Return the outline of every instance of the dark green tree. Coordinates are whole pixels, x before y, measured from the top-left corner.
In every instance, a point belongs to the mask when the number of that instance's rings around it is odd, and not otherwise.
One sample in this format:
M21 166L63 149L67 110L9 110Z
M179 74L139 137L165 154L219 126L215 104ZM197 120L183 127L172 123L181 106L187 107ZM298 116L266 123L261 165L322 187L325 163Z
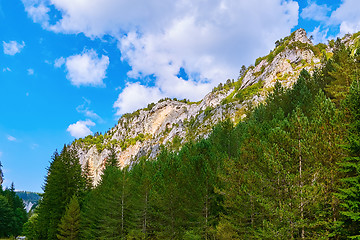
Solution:
M80 208L78 200L78 199L75 194L71 199L66 209L65 213L60 222L59 226L59 230L57 236L58 239L63 240L73 240L78 239L80 226Z
M360 239L360 81L354 81L350 88L350 92L346 100L346 105L348 109L350 121L348 143L346 147L349 152L349 156L345 158L340 164L341 168L340 169L344 176L341 180L343 184L339 190L338 196L341 202L341 212L343 219L342 225L345 231L344 234L353 239Z
M55 239L58 232L58 228L60 221L64 214L67 206L74 193L82 197L85 186L85 181L82 175L81 166L75 150L65 146L64 147L61 154L55 153L52 161L48 170L48 174L45 180L44 192L42 200L40 202L38 209L38 220L36 225L36 229L39 234L39 239Z
M9 204L7 198L4 196L0 195L0 237L7 237L11 235L11 233L10 229L12 228L11 224L14 217L13 212L10 205Z

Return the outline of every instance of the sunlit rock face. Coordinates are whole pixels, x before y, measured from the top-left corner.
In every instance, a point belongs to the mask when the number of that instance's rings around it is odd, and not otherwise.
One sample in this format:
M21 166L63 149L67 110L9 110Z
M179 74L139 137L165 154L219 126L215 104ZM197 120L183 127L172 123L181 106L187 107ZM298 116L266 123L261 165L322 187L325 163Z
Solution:
M281 82L284 87L291 87L297 79L302 69L306 69L310 72L321 65L320 59L313 50L313 44L306 35L305 30L299 29L293 33L280 45L272 51L273 55L264 57L256 66L249 67L246 73L240 80L224 84L205 96L200 102L194 103L169 99L161 101L145 109L139 110L131 114L125 114L119 120L117 125L105 134L100 146L108 146L100 149L95 144L91 145L76 140L72 145L78 150L80 161L84 168L87 163L94 180L94 184L98 183L110 152L108 147L112 146L116 151L119 167L124 167L144 156L148 159L154 159L163 145L172 150L177 150L184 142L208 136L215 124L227 118L235 123L241 121L246 115L247 111L265 100L266 96L270 92L277 81ZM239 98L239 93L245 94L247 88L255 86L255 84L261 85L261 89L245 98Z

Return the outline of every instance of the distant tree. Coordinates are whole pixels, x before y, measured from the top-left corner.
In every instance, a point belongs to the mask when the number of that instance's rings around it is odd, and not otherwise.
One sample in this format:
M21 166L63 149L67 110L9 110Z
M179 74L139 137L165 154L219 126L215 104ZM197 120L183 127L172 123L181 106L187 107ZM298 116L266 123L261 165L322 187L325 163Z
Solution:
M242 65L240 70L238 79L240 79L245 76L246 71L247 69L245 65Z
M118 167L118 162L116 154L116 151L114 147L111 147L110 149L110 153L106 161L106 165L109 166Z
M85 192L89 192L93 187L93 174L91 173L90 164L89 166L89 161L87 161L84 168L82 172L82 175L84 179L85 183Z
M36 230L36 223L38 214L36 213L32 215L24 225L23 228L23 235L25 235L27 240L37 240L39 239L38 234Z
M0 237L7 237L12 233L9 231L11 228L11 220L14 218L13 213L6 197L1 195L0 196Z
M7 199L11 209L13 216L13 218L11 219L9 231L11 235L15 236L19 235L22 231L22 228L24 224L27 220L27 214L22 200L16 195L15 188L14 184L12 183L10 188L7 188L3 193L3 194Z
M78 199L75 194L70 201L66 209L64 216L63 216L59 225L59 234L57 234L57 238L61 240L73 240L78 239L80 226L80 208L78 200Z

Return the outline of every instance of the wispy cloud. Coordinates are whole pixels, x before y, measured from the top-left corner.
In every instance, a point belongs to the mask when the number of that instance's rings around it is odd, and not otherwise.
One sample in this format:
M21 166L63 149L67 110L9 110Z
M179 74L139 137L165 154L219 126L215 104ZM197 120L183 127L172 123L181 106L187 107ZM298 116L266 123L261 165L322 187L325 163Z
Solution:
M13 41L7 42L3 41L3 48L4 54L10 55L14 55L21 52L21 51L25 46L25 44L23 40L22 43L19 43L15 41Z
M39 145L35 143L34 143L30 145L30 147L33 151L34 150L39 147Z
M329 17L329 13L331 12L331 8L329 7L325 4L321 5L317 5L315 2L311 2L308 6L303 9L300 15L303 19L306 19L318 21L326 21Z
M34 75L34 70L31 68L27 69L28 76L29 75Z
M3 72L11 72L11 69L9 67L5 67L4 69L3 67Z
M92 110L90 108L91 101L83 97L84 103L76 107L77 112L84 114L84 116L85 116L92 119L97 120L101 122L103 122L102 118L96 113Z
M63 57L59 57L61 58L56 59L54 65L55 68L59 68L63 65L65 64L65 58Z
M17 141L17 138L13 137L15 136L8 135L7 137L8 141L15 142L13 141Z

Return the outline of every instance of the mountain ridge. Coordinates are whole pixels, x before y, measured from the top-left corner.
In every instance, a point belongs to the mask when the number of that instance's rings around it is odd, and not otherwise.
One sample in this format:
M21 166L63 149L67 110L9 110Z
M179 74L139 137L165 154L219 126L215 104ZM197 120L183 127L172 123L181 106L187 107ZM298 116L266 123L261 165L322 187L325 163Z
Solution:
M141 157L145 156L151 159L155 158L159 152L162 145L166 146L175 151L185 142L207 136L215 124L227 118L235 123L240 121L246 117L246 113L259 103L264 101L278 80L284 87L289 88L294 84L300 73L304 69L311 72L320 67L322 63L321 59L331 56L332 52L331 46L323 44L314 45L308 37L304 29L298 29L289 36L276 42L276 47L266 56L258 58L253 65L245 69L236 81L228 79L224 84L220 84L209 93L200 101L195 103L186 100L168 99L163 99L156 103L151 103L146 107L129 114L125 114L119 119L118 124L103 135L98 134L75 140L71 145L78 151L80 162L83 168L88 165L95 184L99 182L101 174L112 148L116 151L119 167L127 166ZM344 38L347 43L350 39Z

